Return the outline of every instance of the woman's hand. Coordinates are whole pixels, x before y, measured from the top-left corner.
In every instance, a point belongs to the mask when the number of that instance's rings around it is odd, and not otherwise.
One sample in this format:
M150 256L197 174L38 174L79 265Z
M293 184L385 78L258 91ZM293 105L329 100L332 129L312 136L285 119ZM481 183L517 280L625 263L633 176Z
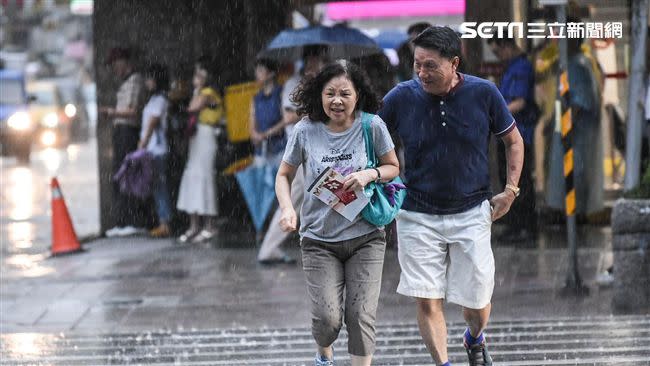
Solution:
M350 174L345 177L344 188L346 190L355 190L358 188L363 189L369 183L373 181L377 178L377 174L374 169L367 169Z
M265 138L264 134L260 133L256 131L251 131L250 137L253 144L256 145L260 144Z
M282 208L282 212L280 220L280 228L285 232L291 232L297 230L297 218L296 213L292 206L287 208L283 209Z

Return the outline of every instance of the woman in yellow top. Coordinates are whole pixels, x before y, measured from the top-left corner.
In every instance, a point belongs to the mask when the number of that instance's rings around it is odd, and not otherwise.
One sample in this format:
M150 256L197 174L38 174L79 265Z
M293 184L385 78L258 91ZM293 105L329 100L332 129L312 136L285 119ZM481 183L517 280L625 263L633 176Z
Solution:
M190 241L197 243L211 239L216 234L215 219L218 212L217 197L213 167L217 149L214 129L221 120L223 113L223 104L218 92L211 85L215 75L212 72L208 60L202 58L197 61L193 78L194 94L187 109L191 113L198 113L198 118L196 131L190 138L188 156L180 187L177 208L188 213L190 217L190 228L178 238L183 243Z

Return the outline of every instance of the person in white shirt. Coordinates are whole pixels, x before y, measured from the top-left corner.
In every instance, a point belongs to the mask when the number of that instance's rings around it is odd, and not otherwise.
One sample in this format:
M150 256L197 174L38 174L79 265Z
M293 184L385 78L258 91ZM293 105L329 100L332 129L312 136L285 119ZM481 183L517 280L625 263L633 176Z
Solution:
M167 168L168 146L166 135L167 123L168 100L166 95L169 84L168 70L163 66L158 64L152 64L145 72L145 87L151 94L143 110L142 117L142 128L138 148L145 149L154 156L154 176L153 193L159 225L149 232L150 236L158 238L169 237L171 233L169 225L172 214L171 202L167 180Z
M282 96L283 122L287 139L292 135L295 125L300 119L296 111L298 107L292 100L292 95L303 80L310 79L320 72L326 63L325 54L328 49L324 46L312 46L305 49L303 53L303 66L300 73L294 75L284 83ZM288 256L280 247L289 237L290 233L284 232L280 229L279 221L281 217L281 210L278 208L273 216L268 230L265 235L258 254L258 262L265 265L282 264L294 264L296 260ZM295 210L299 213L304 197L304 181L301 169L292 182L292 193L291 197Z

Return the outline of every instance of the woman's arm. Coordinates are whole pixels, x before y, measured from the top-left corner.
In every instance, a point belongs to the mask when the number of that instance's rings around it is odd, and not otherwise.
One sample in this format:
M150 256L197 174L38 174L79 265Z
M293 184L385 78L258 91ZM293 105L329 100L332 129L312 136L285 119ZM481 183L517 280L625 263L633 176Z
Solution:
M257 129L254 101L250 103L249 126L249 131L251 142L255 145L259 144L264 138L263 134L260 133Z
M380 181L384 182L389 181L399 175L399 162L394 149L391 150L379 158L379 165L376 169L366 169L347 175L344 184L344 188L347 190L354 190L358 188L364 188L367 184L380 178Z
M149 121L149 123L147 131L146 131L144 136L140 141L137 148L141 149L145 148L148 144L151 137L154 131L160 123L160 117L152 117Z
M283 119L280 119L270 128L262 133L263 138L267 138L280 134L284 131L285 127L284 122L283 124Z
M208 96L200 94L197 94L192 97L188 108L187 111L191 113L195 113L200 112L200 110L204 108L210 101Z
M291 184L295 176L297 169L297 167L291 165L283 161L282 160L276 178L275 186L276 194L282 214L280 221L280 226L282 230L286 232L295 231L297 227L297 216L291 200Z

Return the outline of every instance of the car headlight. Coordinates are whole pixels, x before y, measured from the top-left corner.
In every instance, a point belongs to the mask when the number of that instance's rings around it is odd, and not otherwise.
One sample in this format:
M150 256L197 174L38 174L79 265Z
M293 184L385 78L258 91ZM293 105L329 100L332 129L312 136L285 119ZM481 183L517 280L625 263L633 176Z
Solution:
M67 117L71 118L75 116L77 112L77 108L73 104L69 103L65 105L64 111Z
M31 119L29 115L25 112L17 112L12 115L8 118L7 124L10 128L15 130L22 131L29 129L31 126Z
M56 113L52 112L51 112L47 114L46 114L43 120L43 124L47 127L52 128L56 127L59 123L59 118Z

